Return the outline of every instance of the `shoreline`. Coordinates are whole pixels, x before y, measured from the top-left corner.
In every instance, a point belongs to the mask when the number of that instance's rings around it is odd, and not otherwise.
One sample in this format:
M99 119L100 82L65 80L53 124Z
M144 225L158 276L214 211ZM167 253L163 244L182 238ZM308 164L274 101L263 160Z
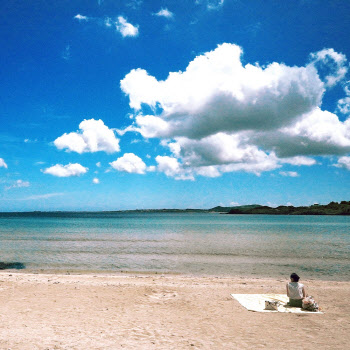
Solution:
M261 313L248 311L229 295L233 293L252 294L278 293L285 294L286 278L223 277L163 274L51 274L10 271L0 271L0 349L22 350L43 349L171 349L313 349L345 349L348 345L350 330L350 307L347 302L350 288L350 282L340 281L302 280L308 294L313 295L324 311L323 315L304 315L276 313Z
M65 269L41 269L25 268L23 269L0 269L0 275L8 273L14 274L33 275L54 275L67 276L71 275L79 276L83 275L90 276L94 275L107 277L110 276L138 276L136 275L145 276L174 276L194 278L211 278L234 279L272 280L289 280L289 274L269 275L259 274L255 275L245 274L226 274L220 273L216 274L202 273L186 273L175 271L170 271L138 270L87 270L71 269L73 270ZM345 278L343 276L331 278L332 276L317 277L310 276L310 274L299 272L302 277L305 276L306 279L302 278L305 281L340 282L350 283L350 276Z

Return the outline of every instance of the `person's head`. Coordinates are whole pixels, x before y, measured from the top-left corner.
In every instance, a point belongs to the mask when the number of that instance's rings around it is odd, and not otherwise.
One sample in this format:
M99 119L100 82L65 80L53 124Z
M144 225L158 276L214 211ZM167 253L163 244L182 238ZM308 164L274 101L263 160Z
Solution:
M298 282L300 278L296 273L292 273L290 276L291 281L294 282Z

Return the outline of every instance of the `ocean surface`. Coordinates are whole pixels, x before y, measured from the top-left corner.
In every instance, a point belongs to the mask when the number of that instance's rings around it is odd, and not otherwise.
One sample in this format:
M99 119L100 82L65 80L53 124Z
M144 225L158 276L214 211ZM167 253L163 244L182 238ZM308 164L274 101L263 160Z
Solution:
M203 275L269 277L288 277L291 272L297 272L305 279L350 280L350 216L284 216L262 215L225 215L214 213L103 213L94 214L79 213L66 213L61 215L25 216L0 216L0 263L20 262L27 271L36 272L120 272L124 271L139 272L174 273Z

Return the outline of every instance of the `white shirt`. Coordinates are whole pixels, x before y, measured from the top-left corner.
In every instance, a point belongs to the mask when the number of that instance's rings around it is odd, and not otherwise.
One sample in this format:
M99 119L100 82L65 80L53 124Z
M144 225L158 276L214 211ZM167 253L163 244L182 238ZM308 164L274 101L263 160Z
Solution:
M289 296L290 299L303 299L303 284L302 284L298 282L289 282L287 286L288 286Z

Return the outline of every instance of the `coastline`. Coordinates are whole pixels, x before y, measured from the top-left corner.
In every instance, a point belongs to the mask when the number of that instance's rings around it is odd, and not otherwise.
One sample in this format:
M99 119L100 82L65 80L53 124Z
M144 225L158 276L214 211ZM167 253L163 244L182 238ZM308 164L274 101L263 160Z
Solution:
M350 330L350 307L347 302L350 288L350 281L303 280L308 293L314 296L325 313L321 315L270 314L249 312L230 296L231 293L285 293L285 278L262 278L229 276L201 276L173 274L123 272L114 274L97 272L85 274L35 273L4 270L0 272L0 298L1 302L0 349L120 349L276 349L344 349L348 345Z

